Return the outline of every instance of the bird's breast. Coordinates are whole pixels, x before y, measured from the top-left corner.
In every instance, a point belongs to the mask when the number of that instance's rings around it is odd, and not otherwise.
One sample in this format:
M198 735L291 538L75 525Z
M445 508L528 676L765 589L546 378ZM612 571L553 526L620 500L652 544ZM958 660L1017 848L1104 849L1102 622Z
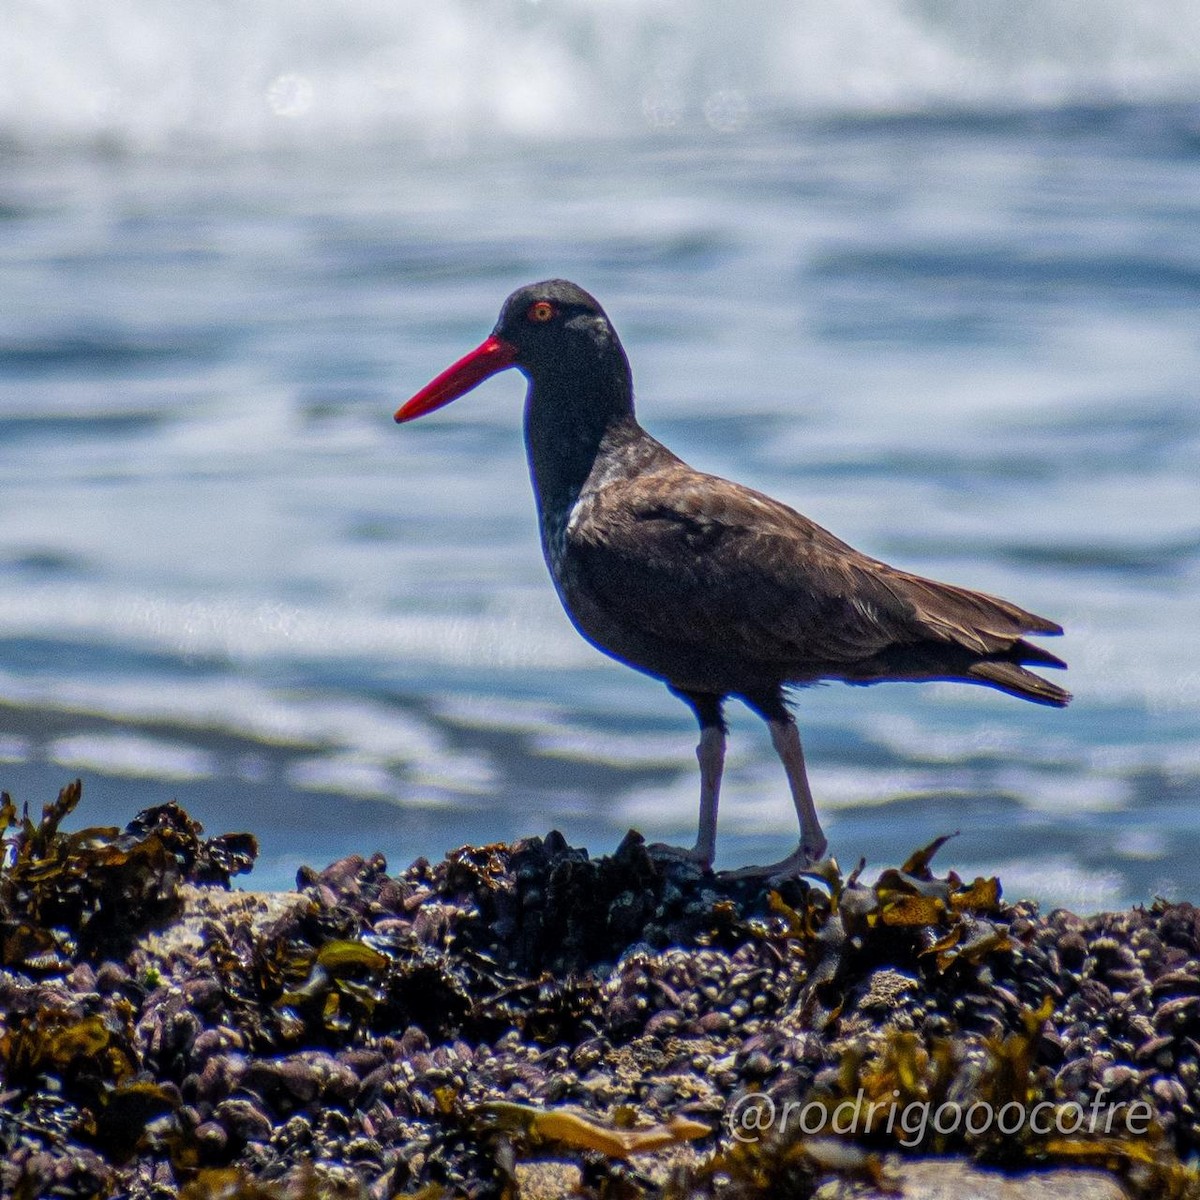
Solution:
M571 509L559 508L543 511L540 522L540 529L543 552L550 572L561 593L561 583L566 565L569 529L574 507Z

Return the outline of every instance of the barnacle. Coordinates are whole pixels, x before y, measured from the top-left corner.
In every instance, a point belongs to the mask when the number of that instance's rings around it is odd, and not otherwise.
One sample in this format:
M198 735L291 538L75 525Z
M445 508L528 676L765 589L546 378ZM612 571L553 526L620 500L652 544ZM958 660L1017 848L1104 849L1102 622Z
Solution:
M0 797L0 1196L146 1194L170 1187L189 1200L304 1200L372 1195L516 1197L532 1169L565 1170L581 1194L624 1200L807 1198L829 1177L887 1192L897 1155L948 1154L1017 1171L1064 1162L1118 1172L1138 1199L1200 1200L1200 1179L1183 1160L1200 1149L1200 911L1184 903L1085 918L1003 901L999 880L934 873L940 838L864 883L864 863L844 875L834 862L777 888L707 875L690 863L655 861L632 831L613 856L593 858L558 835L461 850L392 875L380 854L300 870L297 894L234 893L196 884L225 884L254 857L248 834L207 839L175 804L148 810L124 828L62 831L81 796L73 784L35 822ZM1154 1112L1145 1135L923 1126L914 1130L888 1118L907 1105L1047 1105L1053 1115L1104 1096ZM855 1101L864 1109L852 1131L777 1129L751 1143L724 1126L730 1105L749 1092L831 1117Z

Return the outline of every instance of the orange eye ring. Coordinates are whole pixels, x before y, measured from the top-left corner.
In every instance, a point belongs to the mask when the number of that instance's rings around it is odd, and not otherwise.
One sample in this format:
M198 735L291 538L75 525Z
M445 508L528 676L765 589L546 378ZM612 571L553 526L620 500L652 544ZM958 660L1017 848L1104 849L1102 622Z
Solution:
M555 305L548 301L542 300L533 303L527 311L527 320L536 323L546 323L553 319L557 313Z

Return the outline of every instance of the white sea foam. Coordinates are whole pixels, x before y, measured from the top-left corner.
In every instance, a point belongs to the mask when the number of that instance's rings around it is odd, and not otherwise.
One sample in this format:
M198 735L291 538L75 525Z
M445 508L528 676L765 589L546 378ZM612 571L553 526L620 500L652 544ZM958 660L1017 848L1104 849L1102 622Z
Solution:
M485 730L502 730L507 732L527 734L531 733L550 734L558 730L568 718L566 709L562 706L539 701L530 701L495 695L451 695L437 698L434 703L435 711L445 719L462 728Z
M88 583L77 585L29 585L0 596L0 628L7 637L80 637L186 656L214 656L243 661L259 661L278 656L315 660L365 659L501 669L534 666L564 668L596 666L596 655L572 631L550 595L531 612L516 605L485 614L388 613L224 596L185 597Z
M78 734L55 739L49 749L49 759L62 766L77 770L92 770L112 775L151 778L169 781L193 781L210 778L216 773L213 755L195 747L126 732Z
M397 794L399 787L396 775L380 763L362 755L329 754L320 757L303 759L289 765L286 772L288 784L302 790L331 791L343 795L370 797L391 797Z
M32 743L29 738L15 735L0 736L0 762L13 763L18 763L26 761L32 752Z
M1114 0L1015 0L1011 3L867 0L723 3L719 0L532 3L528 0L349 0L333 9L318 0L266 0L249 6L210 0L121 0L83 6L66 0L17 0L5 12L5 36L0 41L0 132L27 142L68 139L162 149L188 144L230 147L368 141L413 136L451 153L481 134L556 135L647 126L661 131L690 126L736 133L766 107L882 111L983 101L1016 104L1187 94L1200 78L1200 11L1187 0L1144 0L1136 6Z
M676 735L562 727L554 731L540 734L533 739L533 747L540 754L548 757L583 762L595 762L622 769L655 768L686 769L694 763L690 740L684 735Z
M1155 827L1126 829L1118 832L1114 838L1114 851L1123 857L1142 860L1156 860L1165 857L1168 852L1168 838L1164 830Z

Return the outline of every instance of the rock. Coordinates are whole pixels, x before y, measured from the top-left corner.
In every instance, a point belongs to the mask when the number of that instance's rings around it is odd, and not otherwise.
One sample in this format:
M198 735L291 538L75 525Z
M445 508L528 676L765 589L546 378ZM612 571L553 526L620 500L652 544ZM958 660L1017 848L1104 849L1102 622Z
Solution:
M1111 1175L1088 1169L1056 1169L1009 1174L972 1165L962 1159L929 1159L889 1162L889 1190L867 1189L854 1191L855 1200L1129 1200L1129 1194ZM842 1200L847 1195L842 1181L829 1181L817 1189L813 1200Z

